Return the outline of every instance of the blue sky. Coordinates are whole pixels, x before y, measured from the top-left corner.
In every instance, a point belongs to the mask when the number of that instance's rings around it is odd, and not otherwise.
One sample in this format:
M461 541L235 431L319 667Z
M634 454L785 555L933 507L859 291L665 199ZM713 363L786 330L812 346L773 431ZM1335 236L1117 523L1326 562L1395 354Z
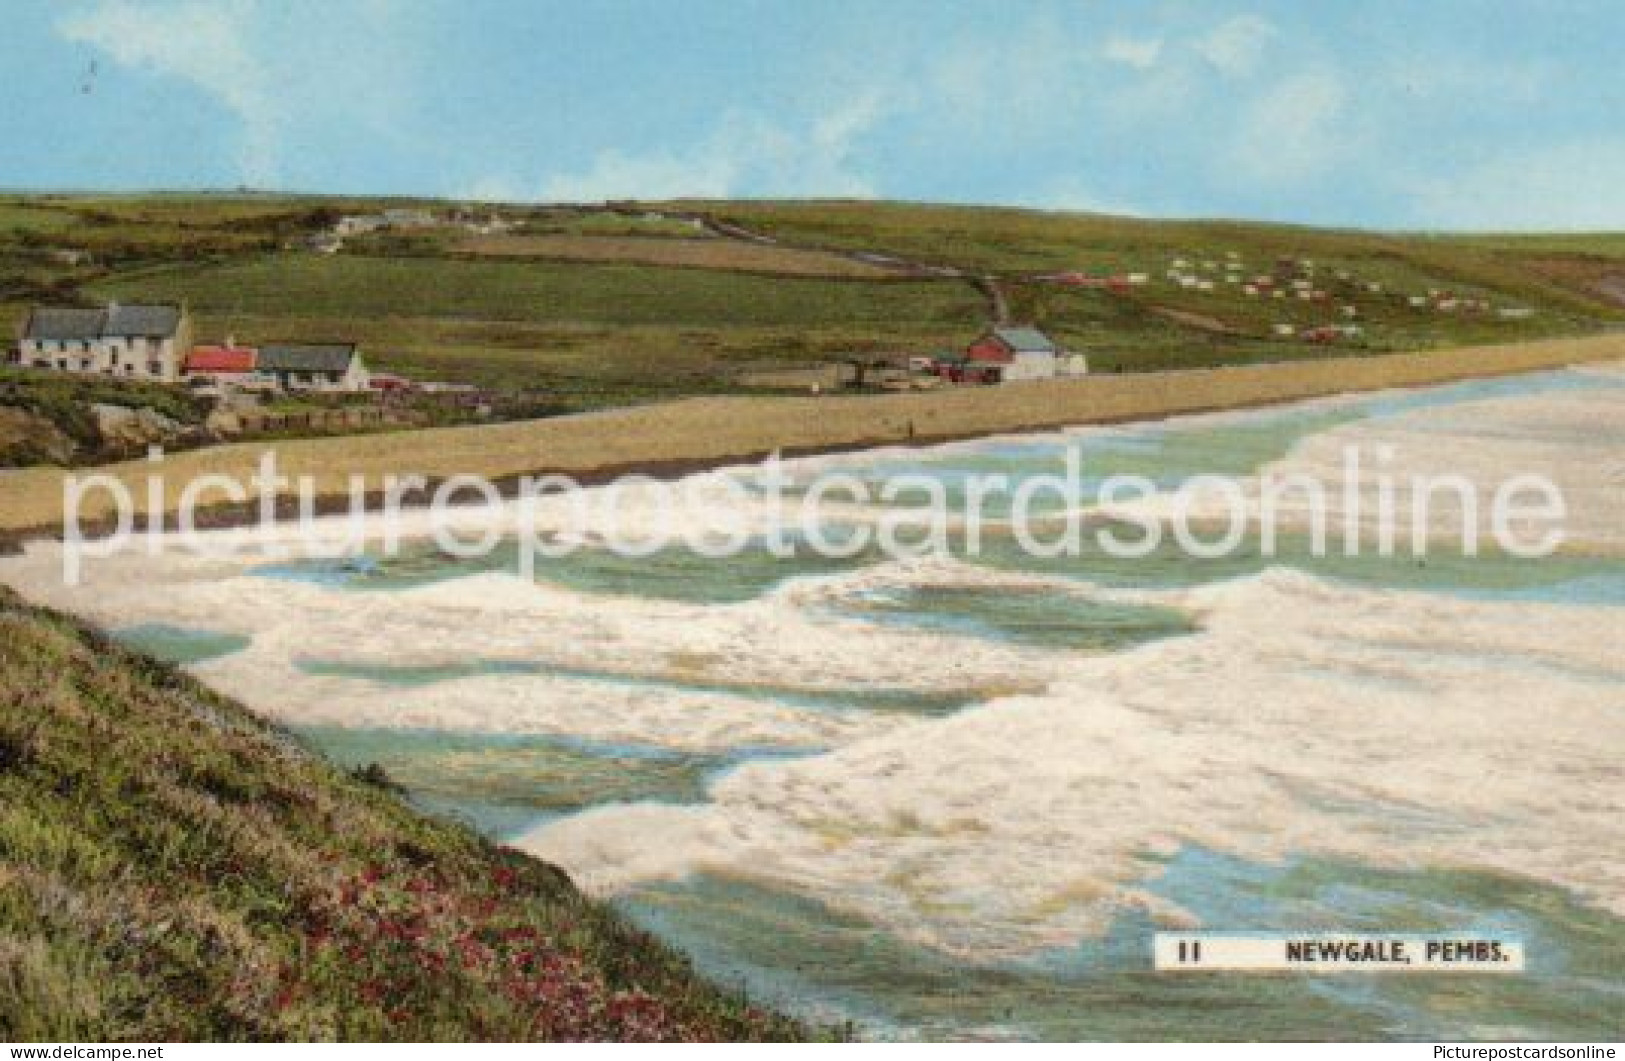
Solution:
M330 0L9 0L1 47L0 186L33 188L251 187L541 200L676 196L858 196L1027 205L1165 216L1237 216L1380 228L1625 228L1625 5L1613 2L1154 2L1051 0Z

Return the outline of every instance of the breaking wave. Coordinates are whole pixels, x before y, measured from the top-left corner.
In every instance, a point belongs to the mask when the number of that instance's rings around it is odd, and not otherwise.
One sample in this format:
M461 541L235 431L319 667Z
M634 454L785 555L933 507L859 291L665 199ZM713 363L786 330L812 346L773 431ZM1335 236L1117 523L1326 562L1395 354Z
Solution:
M589 552L524 579L498 565L459 568L426 554L378 578L391 592L356 592L367 578L165 553L102 560L85 587L61 584L57 546L38 544L0 563L0 578L41 601L175 648L211 684L351 757L389 748L432 805L481 807L506 839L564 867L588 890L637 902L658 890L715 881L717 893L770 895L887 931L913 952L971 965L1034 959L1104 935L1126 916L1164 925L1195 925L1210 913L1164 879L1193 850L1236 863L1284 866L1300 858L1386 871L1480 872L1560 888L1592 909L1625 915L1625 797L1618 766L1625 744L1625 658L1621 658L1620 376L1600 368L1513 383L1310 403L1289 410L810 460L876 474L886 463L926 467L950 481L972 467L1049 470L1057 446L1079 438L1168 482L1204 469L1209 457L1242 472L1324 470L1338 445L1393 445L1397 469L1433 470L1447 453L1470 475L1548 471L1570 492L1574 555L1520 566L1504 558L1376 565L1251 558L1209 567L1162 555L1140 567L1018 558L883 560L787 569L654 559L648 571Z

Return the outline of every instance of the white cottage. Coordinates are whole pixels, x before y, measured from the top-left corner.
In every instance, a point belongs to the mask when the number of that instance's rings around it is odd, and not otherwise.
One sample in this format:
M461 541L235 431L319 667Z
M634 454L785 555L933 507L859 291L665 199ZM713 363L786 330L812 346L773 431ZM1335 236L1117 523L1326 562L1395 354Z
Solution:
M174 383L182 378L184 360L192 346L192 321L183 305L123 305L111 303L101 308L37 307L30 312L19 338L19 359L22 366Z

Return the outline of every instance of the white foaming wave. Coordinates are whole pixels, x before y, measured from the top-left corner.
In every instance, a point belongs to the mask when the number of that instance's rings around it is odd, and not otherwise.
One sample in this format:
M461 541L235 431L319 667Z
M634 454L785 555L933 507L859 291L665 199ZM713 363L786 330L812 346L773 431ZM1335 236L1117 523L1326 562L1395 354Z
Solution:
M692 473L669 482L631 482L583 487L571 498L550 491L534 501L528 513L513 499L439 506L408 506L386 513L377 510L320 515L309 519L199 530L185 537L175 533L138 536L133 546L147 555L192 555L206 550L217 562L246 566L267 561L352 554L385 539L419 543L442 535L461 541L477 541L488 532L511 539L530 532L551 542L594 544L619 541L634 545L652 540L685 541L758 537L775 528L797 526L803 499L724 490L723 483L747 478L751 467ZM818 505L819 515L830 521L874 519L874 509L833 498ZM93 560L85 566L93 578L102 561ZM36 542L33 549L52 548L50 543Z
M1625 382L1625 361L1589 363L1575 366L1568 371L1578 375L1599 378L1611 381L1620 381Z
M1118 911L1135 906L1172 925L1190 920L1146 888L1169 852L1190 844L1256 861L1310 853L1386 866L1467 868L1531 877L1566 887L1587 901L1625 914L1625 870L1615 856L1625 842L1625 803L1617 768L1625 737L1625 665L1617 657L1618 613L1607 609L1488 604L1406 592L1355 590L1291 572L1272 572L1180 595L1206 613L1203 632L1109 656L1076 658L1043 694L1003 698L981 708L792 762L751 764L718 781L702 809L602 808L538 829L519 845L560 864L601 894L694 871L734 875L805 893L842 910L877 920L913 940L969 958L997 958L1065 944L1102 929ZM641 849L663 848L653 863Z
M911 718L899 714L795 708L749 691L691 690L654 683L622 685L579 676L507 673L451 678L420 686L391 686L357 676L305 672L272 652L256 647L197 666L194 670L211 685L250 704L267 717L292 725L538 735L577 738L603 744L638 745L695 753L721 753L743 749L819 750L911 725Z
M770 589L763 597L798 609L813 610L848 602L863 595L883 591L931 589L1004 590L1023 592L1045 592L1093 601L1130 604L1162 604L1168 597L1163 591L1110 587L1078 578L984 566L952 556L928 555L883 561L848 571L800 575L789 578Z
M1040 685L1047 666L1044 654L962 639L939 665L920 667L945 646L938 634L872 626L850 617L817 614L779 595L726 606L584 593L491 572L403 590L372 592L234 574L231 567L174 557L119 557L107 561L94 586L65 587L56 576L52 549L40 547L0 565L0 576L37 600L109 626L157 623L250 637L250 648L199 668L200 673L251 707L285 723L555 733L689 749L755 746L823 748L894 729L909 721L902 715L801 705L794 692L850 697L855 707L873 690L970 699ZM387 686L365 678L303 670L298 661L382 669L510 663L565 673L454 676L422 687Z
M0 564L0 575L37 599L110 623L153 621L250 634L254 647L205 668L254 707L287 717L376 725L394 701L414 727L448 719L470 727L516 724L617 740L706 748L733 726L755 743L832 745L832 753L792 763L754 763L717 782L707 806L604 808L535 833L526 843L603 892L699 869L759 878L887 923L920 942L971 956L1015 954L1096 931L1126 905L1176 924L1189 919L1146 889L1165 855L1188 843L1264 860L1304 851L1398 865L1455 865L1520 873L1569 887L1593 902L1618 910L1625 883L1610 854L1620 849L1621 666L1611 658L1619 613L1597 608L1491 605L1412 594L1351 590L1285 571L1193 590L1141 595L1195 611L1204 633L1091 660L810 615L807 600L863 585L973 576L950 565L900 565L788 585L758 601L718 606L595 597L493 574L383 595L231 576L231 567L168 556L111 560L90 588L63 589L47 547ZM829 726L811 715L752 713L751 699L668 690L646 698L543 675L466 678L422 690L381 692L370 683L302 674L290 661L303 656L382 666L504 658L665 677L834 689L870 683L929 692L1043 688L943 720ZM710 729L694 717L710 709L723 721ZM552 697L574 701L554 715Z
M1327 534L1334 548L1340 546L1345 522L1352 514L1368 551L1376 547L1380 489L1391 491L1397 548L1409 550L1414 516L1423 499L1412 483L1462 476L1478 493L1476 519L1468 521L1457 492L1443 488L1428 493L1425 528L1433 541L1456 541L1464 525L1473 525L1481 542L1491 543L1494 492L1515 475L1538 475L1560 489L1566 510L1562 522L1564 551L1608 555L1625 553L1625 388L1601 387L1472 400L1349 423L1310 435L1295 444L1285 458L1269 464L1241 483L1247 518L1256 524L1261 518L1261 477L1305 477L1323 485ZM1279 525L1300 530L1311 526L1309 496L1302 488L1283 490L1276 506ZM1175 514L1175 495L1163 494L1110 508L1109 514L1166 519ZM1225 521L1231 513L1226 500L1214 490L1192 496L1188 515L1194 520ZM1513 530L1521 543L1535 541L1546 525L1526 526L1514 520ZM1345 486L1349 453L1360 459L1352 492Z

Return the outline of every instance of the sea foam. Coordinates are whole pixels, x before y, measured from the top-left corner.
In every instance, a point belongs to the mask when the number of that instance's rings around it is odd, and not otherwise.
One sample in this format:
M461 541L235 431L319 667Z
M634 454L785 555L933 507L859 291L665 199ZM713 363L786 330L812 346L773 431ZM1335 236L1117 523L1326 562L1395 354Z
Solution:
M1123 909L1143 909L1165 924L1190 924L1192 916L1146 886L1186 846L1267 862L1307 853L1388 866L1472 868L1559 884L1594 905L1625 913L1625 802L1618 764L1625 749L1625 663L1618 658L1621 610L1603 606L1495 602L1406 590L1359 589L1283 568L1184 590L1114 589L944 560L892 561L849 573L795 578L754 599L722 605L592 594L490 572L388 593L255 577L247 560L203 560L172 551L97 561L88 586L63 586L58 546L37 543L0 563L0 578L36 599L111 626L158 623L249 638L248 648L198 666L199 675L269 716L294 724L552 734L697 751L753 747L822 753L749 762L713 780L702 804L604 806L534 829L519 842L604 895L698 871L760 882L813 898L947 953L985 960L1031 953L1100 932ZM1550 470L1572 493L1575 540L1605 555L1618 555L1619 394L1581 392L1498 398L1347 424L1296 443L1278 469L1325 469L1338 445L1393 443L1398 472L1457 459L1483 475ZM1035 590L1178 609L1196 630L1107 655L876 622L840 605L858 595L926 585ZM865 709L860 690L902 691L982 701L944 717ZM432 683L393 683L365 672L440 665L466 670ZM855 694L847 711L797 701L792 691ZM463 513L511 526L511 509ZM739 515L759 526L763 507L751 500Z

